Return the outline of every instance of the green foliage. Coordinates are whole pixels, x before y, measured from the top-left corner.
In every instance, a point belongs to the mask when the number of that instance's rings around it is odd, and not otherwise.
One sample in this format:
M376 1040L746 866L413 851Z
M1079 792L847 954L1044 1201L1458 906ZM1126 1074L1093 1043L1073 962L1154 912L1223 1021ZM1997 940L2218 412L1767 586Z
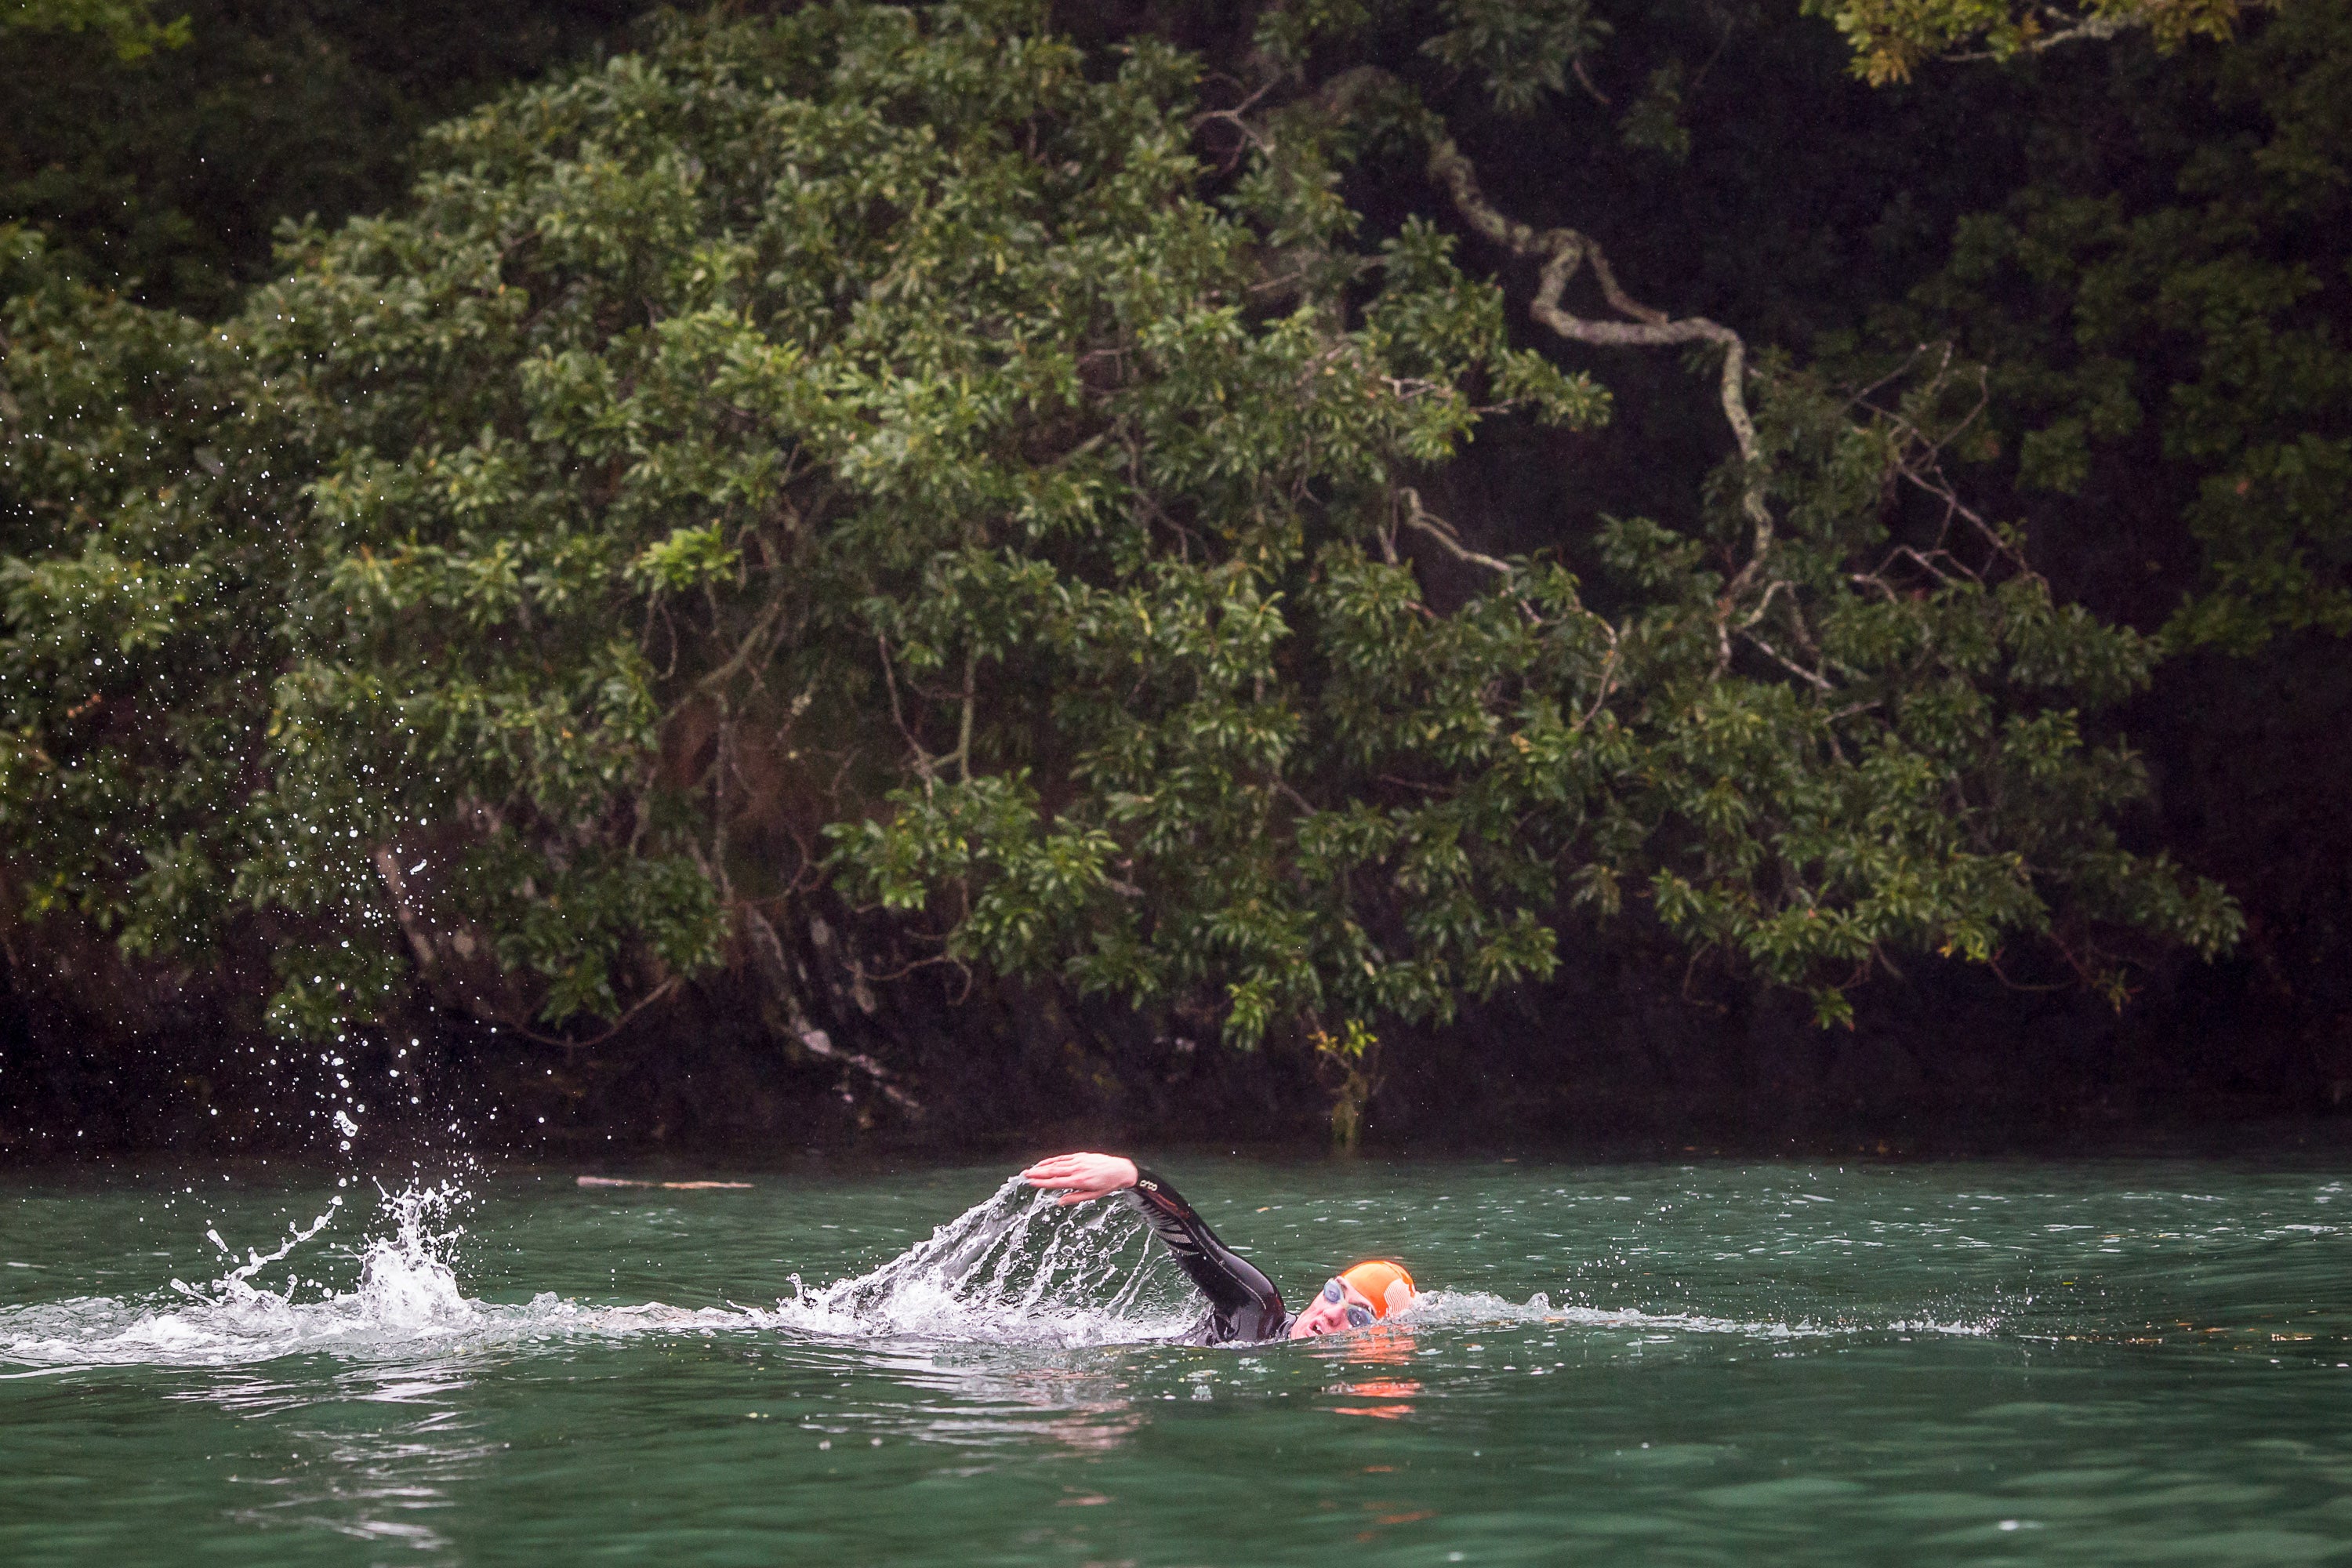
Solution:
M2229 38L2245 5L2243 0L2083 0L2082 4L2053 5L2028 0L1805 0L1804 14L1830 17L1853 48L1853 72L1874 85L1907 80L1919 64L1937 58L1976 52L2000 60L2076 37L2110 37L2128 29L2147 29L2164 48L2175 47L2193 37Z
M165 47L126 60L100 32L0 26L0 221L37 225L89 279L130 290L139 300L214 318L233 314L244 288L269 275L276 225L311 213L333 221L397 203L415 175L417 136L428 126L617 34L644 0L177 0L163 7L63 0L63 9L137 20L184 12Z
M898 10L845 4L770 23L677 24L657 48L511 96L442 128L405 210L288 236L280 275L215 330L78 286L19 238L5 356L0 815L31 910L79 910L137 951L191 951L240 909L283 931L278 1021L329 1034L380 1018L417 975L509 1022L612 1019L719 962L744 910L784 907L774 822L822 825L837 889L894 916L922 957L1161 1005L1218 1006L1229 1038L1370 1038L1371 1019L1450 1019L1463 1000L1538 978L1639 900L1688 945L1811 994L1824 1023L1850 1016L1843 990L1906 950L1997 963L2007 943L2046 938L2111 991L2123 985L2103 932L2220 948L2237 919L2220 889L2122 848L2113 823L2144 786L2127 752L2085 742L2078 716L2145 680L2150 645L2055 601L2007 532L1966 511L1937 464L1970 425L1974 381L1941 362L1914 366L1866 405L1777 363L1754 377L1759 446L1715 477L1696 533L1631 519L1609 529L1610 615L1556 558L1482 555L1425 506L1435 479L1492 419L1596 425L1611 405L1590 376L1512 342L1502 295L1425 219L1375 235L1341 197L1353 153L1427 111L1299 94L1270 102L1229 177L1196 150L1198 61L1154 42L1091 58L1017 5ZM1513 107L1594 36L1582 6L1518 10L1463 3L1432 48ZM1325 5L1267 13L1269 47L1291 67L1370 12Z
M9 32L97 33L106 40L119 60L126 63L142 59L157 49L184 47L190 37L190 18L184 16L167 22L157 22L148 0L8 0L0 6L0 36Z
M1672 61L1653 72L1642 95L1633 101L1619 122L1626 145L1655 151L1678 163L1686 160L1690 147L1690 133L1681 119L1684 103L1684 73L1679 61Z
M1544 94L1566 91L1568 73L1580 58L1596 47L1610 31L1608 22L1593 15L1590 0L1451 0L1443 19L1445 28L1423 45L1424 53L1459 72L1475 73L1496 108L1507 113L1524 113L1535 108Z
M8 307L0 326L7 374L0 392L0 831L29 912L76 912L118 936L130 952L179 960L208 951L226 910L236 848L247 828L244 787L262 751L257 700L280 654L276 616L253 614L265 583L284 581L290 563L282 542L253 524L294 500L291 481L231 474L223 458L244 434L234 399L243 359L230 342L180 318L141 310L71 279L35 236L0 229Z
M1659 917L1695 947L1728 949L1771 979L1811 989L1824 1024L1851 1017L1837 991L1906 949L1993 963L2020 935L2053 938L2086 979L2119 995L2123 974L2080 923L2161 930L2210 953L2234 942L2240 917L2218 888L2124 853L2103 815L2146 787L2128 752L2085 744L2074 705L2109 702L2143 684L2156 651L2145 638L2053 602L2047 584L2021 565L2006 533L1972 523L1942 481L1935 457L1969 421L1969 381L1946 370L1920 374L1895 403L1856 422L1844 400L1786 370L1774 376L1759 420L1788 521L1775 565L1790 590L1742 616L1752 647L1794 680L1719 673L1720 650L1694 633L1715 620L1720 581L1692 568L1686 544L1660 530L1621 525L1612 554L1661 598L1627 641L1627 682L1660 694L1627 714L1637 770L1620 797L1654 858L1648 878ZM1885 482L1911 489L1942 513L1932 533L1886 503ZM2060 915L2050 895L2063 887L2075 906Z
M2205 63L2196 79L2220 127L2180 149L2178 113L2150 121L2141 134L2165 153L2172 187L2150 200L2083 188L2059 170L2020 191L2003 209L1963 223L1948 268L1916 295L1916 309L1891 329L1906 336L1953 332L1996 365L1994 416L2015 435L2016 480L2026 492L2081 493L2097 463L2127 451L2174 487L2204 562L2203 578L2167 627L2174 644L2250 653L2278 635L2308 629L2352 635L2352 345L2343 342L2346 233L2352 228L2352 6L2322 1L2284 8L2246 43Z

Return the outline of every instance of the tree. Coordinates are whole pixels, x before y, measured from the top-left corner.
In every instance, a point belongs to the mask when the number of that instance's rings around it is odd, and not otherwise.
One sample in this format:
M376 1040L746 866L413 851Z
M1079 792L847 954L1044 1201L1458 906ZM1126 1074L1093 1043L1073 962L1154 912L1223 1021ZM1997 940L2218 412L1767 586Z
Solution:
M1591 941L1637 900L1689 946L1810 993L1824 1024L1848 1017L1847 987L1921 949L1988 964L2037 939L2120 996L2115 935L2214 951L2234 937L2236 910L2218 888L2122 847L2115 820L2143 786L2128 750L2085 742L2079 715L2144 682L2155 646L2055 600L2011 529L1981 514L1944 472L1976 437L1981 373L1930 352L1860 393L1634 299L1586 234L1524 226L1492 203L1407 69L1364 54L1368 15L1349 6L1268 11L1250 81L1205 84L1199 61L1150 39L1090 57L1020 5L809 9L781 22L677 24L653 51L511 96L442 129L409 208L291 238L281 274L216 333L157 321L88 290L30 295L12 325L4 812L24 836L11 873L139 943L200 943L233 901L283 925L279 1021L322 1034L366 1026L420 979L448 1001L532 1028L616 1026L721 961L758 973L801 1020L785 940L840 896L893 913L897 967L1037 976L1151 1009L1202 1009L1244 1046L1276 1033L1360 1057L1383 1020L1447 1019L1461 1000L1552 973L1562 931ZM1428 501L1464 444L1501 420L1591 426L1610 406L1591 372L1514 342L1505 288L1464 265L1467 252L1536 283L1532 315L1559 350L1678 347L1711 386L1727 451L1693 532L1629 517L1600 528L1610 580L1590 589L1555 556L1489 554ZM1513 101L1561 86L1591 37L1583 7L1465 4L1416 55ZM79 657L103 643L218 678L91 731ZM191 411L168 441L100 415L50 370L89 330L171 348L104 359L124 398ZM1384 158L1423 172L1429 210L1375 229L1342 196L1351 170ZM86 581L158 582L170 570L226 625L173 616L142 643L144 587L105 597ZM47 518L88 507L79 579Z

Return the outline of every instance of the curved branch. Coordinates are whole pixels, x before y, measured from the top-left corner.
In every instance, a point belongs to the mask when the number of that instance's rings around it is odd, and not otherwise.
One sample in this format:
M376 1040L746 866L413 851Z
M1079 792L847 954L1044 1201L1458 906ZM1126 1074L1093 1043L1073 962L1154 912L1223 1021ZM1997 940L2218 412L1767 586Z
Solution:
M1746 353L1744 340L1736 331L1702 316L1678 318L1633 299L1622 287L1599 244L1577 230L1560 227L1539 231L1500 212L1482 193L1474 165L1449 136L1433 138L1427 166L1432 177L1448 193L1458 214L1478 232L1514 255L1542 261L1538 289L1529 315L1565 339L1594 346L1653 347L1697 342L1717 344L1724 355L1717 395L1746 473L1741 506L1754 532L1750 558L1725 592L1725 609L1753 584L1773 542L1775 524L1765 499L1759 443L1745 395ZM1589 266L1605 302L1625 321L1591 320L1572 314L1560 303L1568 283L1583 266Z
M1449 137L1433 141L1427 168L1452 198L1458 213L1477 231L1516 255L1543 260L1540 287L1529 314L1570 341L1599 346L1660 346L1705 341L1722 346L1727 357L1720 387L1723 407L1743 460L1754 465L1760 455L1744 393L1745 344L1738 331L1703 317L1674 318L1627 295L1597 242L1570 227L1538 231L1502 214L1483 195L1472 163ZM1559 304L1566 286L1580 266L1589 265L1609 307L1630 320L1619 321L1589 320L1573 315ZM1752 518L1762 511L1761 491L1750 486L1748 503ZM1758 520L1769 533L1769 513Z
M679 977L672 976L625 1012L604 1033L581 1040L542 1035L512 1018L499 1019L502 1026L538 1044L562 1047L568 1051L594 1047L607 1043L616 1037L639 1016L674 993L680 983Z
M2022 41L2008 52L1992 49L1948 52L1936 58L1953 63L2004 60L2011 55L2038 53L2076 41L2109 41L2135 26L2146 25L2146 18L2119 15L2088 16L2072 26Z
M1407 505L1402 520L1406 524L1433 539L1454 559L1465 563L1482 566L1508 578L1514 569L1505 561L1465 546L1451 525L1426 510L1417 490L1411 487L1400 487L1398 493Z

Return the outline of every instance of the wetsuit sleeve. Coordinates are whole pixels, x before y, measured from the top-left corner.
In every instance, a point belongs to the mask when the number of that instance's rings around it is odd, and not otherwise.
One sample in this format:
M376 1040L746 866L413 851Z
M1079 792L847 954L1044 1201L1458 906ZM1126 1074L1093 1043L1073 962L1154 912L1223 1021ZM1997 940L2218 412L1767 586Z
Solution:
M1276 1338L1287 1328L1287 1316L1279 1292L1260 1270L1227 1247L1175 1189L1155 1173L1139 1168L1136 1185L1119 1194L1137 1209L1212 1305L1211 1321L1206 1327L1210 1338L1256 1340Z

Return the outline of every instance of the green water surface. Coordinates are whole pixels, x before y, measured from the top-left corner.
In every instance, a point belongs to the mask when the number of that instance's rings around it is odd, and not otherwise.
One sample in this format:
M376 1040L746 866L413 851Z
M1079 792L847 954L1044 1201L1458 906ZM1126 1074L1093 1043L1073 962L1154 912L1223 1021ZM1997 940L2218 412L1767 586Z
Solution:
M1003 1168L748 1176L749 1190L579 1189L570 1171L478 1177L446 1257L467 1300L455 1315L303 1306L354 1289L363 1242L385 1230L372 1184L352 1182L335 1223L255 1281L303 1278L279 1326L225 1336L200 1300L225 1268L207 1229L242 1256L323 1210L335 1180L263 1173L0 1180L0 1553L12 1563L1060 1564L1431 1563L2290 1563L2352 1561L2352 1172L2325 1160L1581 1165L1505 1161L1300 1163L1171 1155L1160 1165L1297 1300L1356 1257L1401 1256L1433 1294L1400 1322L1311 1344L1213 1350L1150 1342L1055 1345L807 1327L773 1312L794 1273L813 1286L873 1269L990 1194Z

